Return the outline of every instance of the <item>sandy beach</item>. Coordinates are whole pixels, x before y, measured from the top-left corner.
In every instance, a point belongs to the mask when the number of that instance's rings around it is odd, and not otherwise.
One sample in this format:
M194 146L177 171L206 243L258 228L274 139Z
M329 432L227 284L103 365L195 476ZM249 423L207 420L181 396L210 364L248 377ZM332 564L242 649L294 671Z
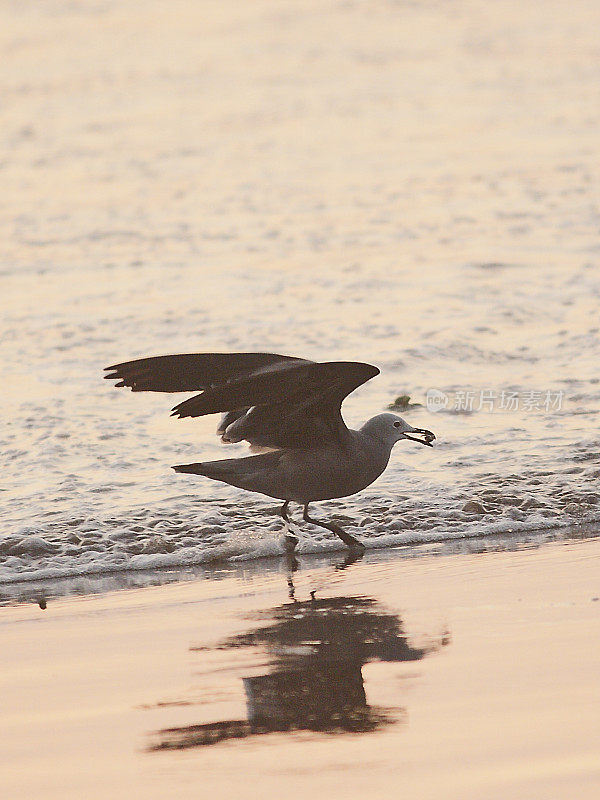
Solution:
M276 571L192 581L49 602L46 611L33 604L3 608L1 618L3 650L3 743L0 768L3 798L132 797L326 796L337 791L342 777L348 798L387 797L392 793L421 798L596 798L600 776L598 702L600 619L598 568L600 541L593 539L479 553L431 554L418 548L368 554L363 561L339 570L341 557L326 564L308 560L291 574L283 559ZM353 711L360 710L358 729L350 730L344 713L311 726L291 701L285 730L269 731L249 724L252 706L248 682L281 670L282 650L293 648L296 668L309 676L316 663L306 648L322 648L325 637L309 620L339 621L341 602L346 620L362 619L361 625L336 627L343 632L327 641L339 654L350 640L370 641L357 668L364 685L364 701L356 700L348 678L331 667L329 687L335 704L347 689ZM269 622L274 618L306 622L302 644L278 633L248 640L248 631L283 631ZM292 576L296 602L289 599L288 577ZM384 645L390 634L395 645Z

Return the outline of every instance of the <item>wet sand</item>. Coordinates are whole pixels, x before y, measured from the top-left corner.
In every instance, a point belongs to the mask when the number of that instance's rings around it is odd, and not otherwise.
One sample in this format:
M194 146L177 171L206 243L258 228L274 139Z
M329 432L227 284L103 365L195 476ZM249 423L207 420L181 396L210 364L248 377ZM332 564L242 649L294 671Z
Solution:
M427 552L368 553L365 560L340 569L341 555L326 565L301 560L293 573L282 558L279 569L244 571L216 580L205 579L49 602L47 610L24 604L2 608L0 620L3 649L3 741L0 769L3 798L117 798L282 796L297 797L334 795L342 789L346 797L490 798L596 798L600 776L598 677L600 670L599 540L590 539L508 551L445 555ZM327 687L319 683L323 670L336 677ZM294 686L307 690L303 700ZM297 603L289 599L291 583ZM319 695L319 709L310 704ZM316 587L316 602L308 595Z

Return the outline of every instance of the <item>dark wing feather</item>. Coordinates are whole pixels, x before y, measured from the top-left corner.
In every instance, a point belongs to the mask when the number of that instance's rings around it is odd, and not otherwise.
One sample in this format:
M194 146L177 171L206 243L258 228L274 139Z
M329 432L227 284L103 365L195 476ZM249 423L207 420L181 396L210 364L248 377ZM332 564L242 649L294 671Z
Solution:
M173 410L173 415L180 417L196 417L219 412L233 412L227 419L227 439L233 441L246 440L255 445L285 448L315 447L332 441L342 441L348 432L341 415L341 405L345 397L362 384L380 372L375 366L357 362L337 362L319 363L275 354L255 353L236 353L232 354L198 354L165 356L141 359L109 367L108 379L119 379L117 386L130 386L133 391L161 391L170 392L203 389L202 393L179 403Z
M298 364L278 364L267 370L259 370L233 378L227 383L208 388L200 394L183 401L173 408L173 414L179 418L200 416L237 409L243 407L271 404L290 399L294 395L304 397L321 389L331 370L323 369L331 365L307 362Z
M255 445L275 447L310 447L332 441L341 441L347 429L341 415L341 405L345 397L380 371L372 365L355 362L338 362L318 363L310 362L297 364L283 364L267 371L257 371L250 375L234 379L225 385L207 389L203 393L182 402L173 409L173 415L180 417L193 417L251 406L249 411L231 423L226 435L230 441L246 440Z
M148 391L167 392L196 391L223 384L235 377L274 366L280 363L311 363L301 359L266 353L202 353L149 357L121 363L105 368L108 373L104 378L118 380L117 387L131 387L133 391Z

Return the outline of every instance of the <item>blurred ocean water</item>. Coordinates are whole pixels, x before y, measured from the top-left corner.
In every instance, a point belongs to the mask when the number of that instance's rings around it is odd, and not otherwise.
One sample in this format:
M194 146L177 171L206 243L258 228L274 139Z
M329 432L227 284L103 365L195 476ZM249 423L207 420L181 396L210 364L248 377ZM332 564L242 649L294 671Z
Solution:
M172 421L167 413L180 396L118 392L101 379L105 365L144 355L213 350L275 351L322 360L359 359L375 363L383 373L349 398L343 411L355 427L403 393L420 405L404 413L412 424L436 431L436 448L400 443L384 476L359 496L321 504L320 513L348 516L347 524L369 547L570 526L599 519L599 299L599 8L595 2L534 4L466 2L322 2L189 4L148 2L142 16L136 3L49 3L9 5L0 9L0 41L4 55L0 216L3 380L0 582L250 558L281 552L275 502L208 481L171 473L170 464L243 454L242 444L223 449L214 435L215 419ZM307 529L299 551L315 552L339 547L325 532ZM427 408L433 389L447 397L444 409ZM472 499L484 506L484 515L461 510Z

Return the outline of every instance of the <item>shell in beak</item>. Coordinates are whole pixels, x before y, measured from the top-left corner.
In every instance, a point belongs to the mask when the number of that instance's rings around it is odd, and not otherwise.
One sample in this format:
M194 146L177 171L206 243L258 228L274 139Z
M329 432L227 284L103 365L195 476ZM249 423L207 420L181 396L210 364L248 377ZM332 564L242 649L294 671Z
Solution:
M425 429L411 428L413 429L409 432L419 434L423 438L419 438L416 436L412 436L407 433L404 433L405 438L418 442L424 445L432 447L432 443L436 438L435 434L429 430Z

